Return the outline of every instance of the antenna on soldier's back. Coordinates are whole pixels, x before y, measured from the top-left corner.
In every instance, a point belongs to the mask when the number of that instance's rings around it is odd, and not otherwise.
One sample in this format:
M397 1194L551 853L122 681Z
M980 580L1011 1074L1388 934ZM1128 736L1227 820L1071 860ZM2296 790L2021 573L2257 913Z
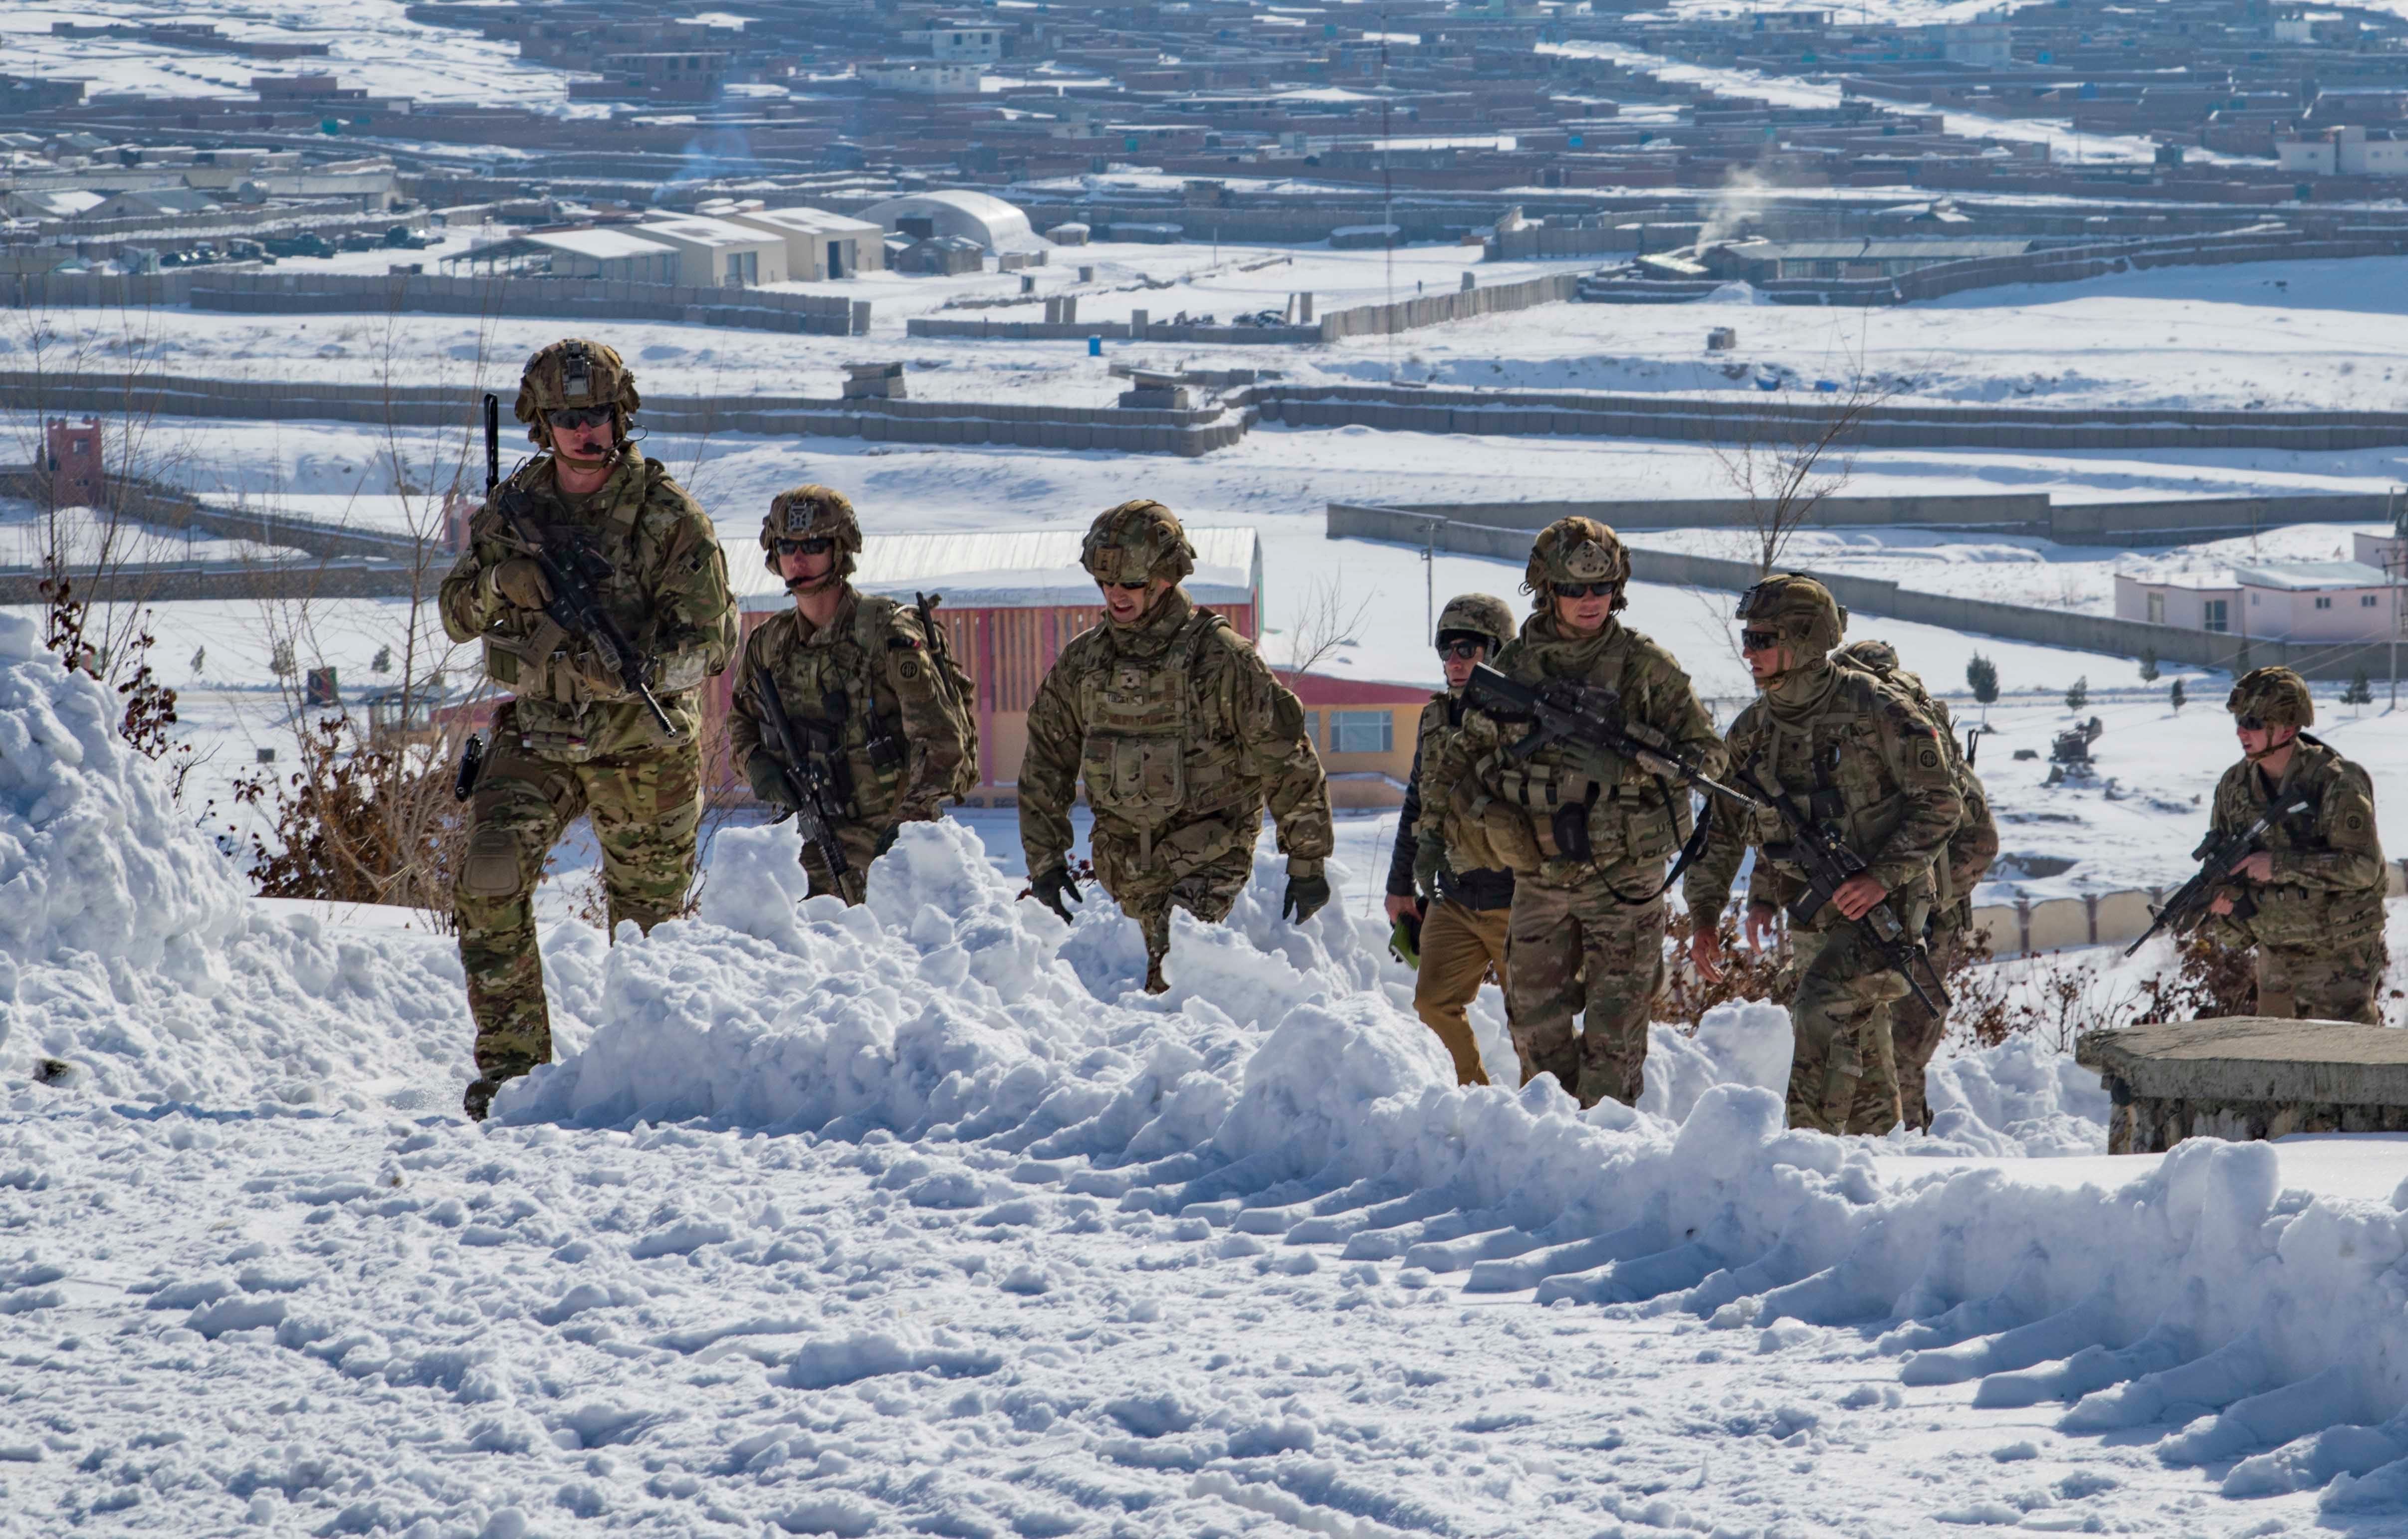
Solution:
M498 401L495 393L486 392L482 402L486 474L485 488L489 495L497 484L499 477L498 450Z

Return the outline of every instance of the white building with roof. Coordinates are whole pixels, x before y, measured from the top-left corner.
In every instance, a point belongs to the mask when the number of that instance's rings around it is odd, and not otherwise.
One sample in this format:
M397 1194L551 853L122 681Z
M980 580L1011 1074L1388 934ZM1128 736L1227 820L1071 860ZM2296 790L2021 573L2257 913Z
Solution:
M816 280L853 278L859 273L883 270L885 264L883 227L874 222L814 207L794 207L776 208L739 208L720 216L729 221L775 235L786 242L788 278L793 280Z
M2401 626L2401 594L2389 577L2379 567L2358 560L2258 563L2192 572L2115 574L2115 612L2118 618L2256 638L2311 644L2352 644L2388 640Z
M545 276L662 284L680 283L686 256L673 246L639 235L624 226L523 232L442 260L444 265L516 276Z
M691 287L747 287L788 281L787 242L781 235L726 220L695 215L651 218L634 227L638 235L675 249L681 257L678 282Z
M1025 214L1016 207L988 193L957 188L903 195L862 209L859 218L878 222L883 229L921 238L953 236L973 240L992 253L1047 249L1046 243L1032 231Z

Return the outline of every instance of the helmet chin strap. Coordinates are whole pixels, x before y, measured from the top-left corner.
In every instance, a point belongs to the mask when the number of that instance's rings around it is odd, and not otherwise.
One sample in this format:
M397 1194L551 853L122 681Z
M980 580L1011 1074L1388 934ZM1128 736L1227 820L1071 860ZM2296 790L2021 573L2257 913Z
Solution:
M783 583L786 591L797 597L824 591L841 580L838 563L832 562L827 571L816 577L807 578L789 578Z

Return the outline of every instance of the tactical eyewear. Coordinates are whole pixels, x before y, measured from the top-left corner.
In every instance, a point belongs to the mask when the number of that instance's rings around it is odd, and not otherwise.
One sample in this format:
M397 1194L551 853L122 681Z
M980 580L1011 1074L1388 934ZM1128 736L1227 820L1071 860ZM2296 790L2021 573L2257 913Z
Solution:
M2236 724L2240 729L2253 732L2267 730L2269 724L2260 717L2254 714L2244 714L2236 718Z
M1770 630L1748 629L1742 633L1742 644L1743 650L1759 652L1770 650L1780 645L1779 633Z
M1552 586L1555 596L1563 598L1611 597L1619 586L1612 582L1601 581L1584 584L1577 583L1558 583Z
M608 423L611 420L612 408L607 406L580 408L567 408L552 411L547 414L551 425L557 431L578 431Z
M1441 659L1451 661L1478 662L1487 654L1488 643L1478 640L1456 640L1440 644L1437 649Z
M1125 592L1142 592L1149 585L1147 580L1125 582L1108 581L1098 577L1097 581L1099 588L1114 588Z
M835 540L829 537L807 537L798 539L774 538L773 544L776 553L781 556L799 554L815 556L826 553L834 548Z

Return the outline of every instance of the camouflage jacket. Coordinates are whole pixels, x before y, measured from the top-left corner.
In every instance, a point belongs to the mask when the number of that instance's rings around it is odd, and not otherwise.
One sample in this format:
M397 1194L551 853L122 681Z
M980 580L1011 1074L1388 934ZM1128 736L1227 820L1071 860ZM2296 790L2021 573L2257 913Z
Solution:
M2214 920L2225 939L2272 946L2311 948L2363 941L2383 932L2387 876L2379 842L2370 777L2366 771L2317 738L2301 733L2279 785L2269 789L2264 774L2245 761L2229 767L2216 787L2211 826L2217 836L2238 832L2255 822L2268 807L2306 800L2308 811L2275 820L2258 846L2272 854L2272 880L2245 889L2257 906L2255 915Z
M1440 691L1424 706L1418 724L1415 752L1394 843L1386 891L1392 896L1416 896L1414 871L1421 841L1418 826L1424 806L1423 791L1426 767L1440 763L1449 742L1460 734L1465 707L1455 691ZM1514 881L1512 870L1476 866L1458 871L1444 860L1441 846L1436 896L1481 912L1505 908L1512 904Z
M1068 642L1050 670L1031 705L1018 789L1022 838L1031 874L1060 864L1074 842L1069 812L1082 778L1100 833L1136 842L1148 853L1168 847L1173 863L1200 864L1240 835L1250 846L1266 801L1276 824L1278 848L1294 862L1319 862L1332 851L1334 835L1324 772L1303 728L1302 707L1244 639L1174 587L1135 627L1097 624Z
M555 555L581 552L596 568L600 600L638 648L659 661L653 689L668 715L690 735L699 728L698 686L724 668L738 642L738 623L721 550L710 518L656 461L623 457L605 484L588 498L567 499L559 492L550 456L538 456L503 483L526 495ZM494 591L493 574L503 562L523 552L509 539L490 499L470 522L469 543L438 590L445 630L455 642L481 641L487 676L517 699L516 721L530 752L572 762L659 745L658 731L640 704L623 692L592 689L573 662L583 647L539 612L517 608Z
M1917 675L1904 670L1867 670L1904 690L1939 730L1939 741L1954 773L1964 811L1956 830L1948 838L1943 860L1936 864L1934 925L1940 929L1962 929L1971 925L1973 894L2000 850L2000 836L1983 785L1958 743L1948 705L1928 692Z
M794 606L774 613L747 636L733 691L727 726L731 762L740 769L767 746L755 671L767 666L797 734L827 754L838 784L849 788L850 816L881 831L894 823L935 818L953 792L969 746L916 611L890 598L862 594L847 586L827 625L815 627Z
M1425 763L1419 834L1442 840L1448 862L1457 871L1501 866L1520 878L1574 887L1605 877L1619 889L1659 884L1665 861L1679 849L1692 827L1689 791L1615 754L1570 744L1553 744L1517 763L1502 751L1531 730L1526 723L1501 723L1474 709L1465 711L1462 730L1447 744L1435 768ZM1610 687L1619 691L1627 721L1653 729L1715 775L1723 765L1722 745L1684 671L1664 648L1611 618L1597 636L1566 637L1543 611L1526 620L1519 635L1500 650L1494 666L1525 684L1565 677ZM1573 851L1584 834L1590 854L1579 859Z
M1938 729L1902 688L1865 672L1820 661L1787 675L1741 712L1726 739L1733 773L1753 765L1756 777L1814 822L1834 828L1888 891L1901 919L1914 924L1914 911L1934 896L1934 873L1964 812L1956 777ZM1785 907L1808 891L1801 868L1784 857L1790 834L1775 811L1716 797L1714 824L1705 852L1687 873L1684 893L1699 925L1718 925L1739 868L1750 846L1761 851L1747 888L1749 904ZM1828 904L1817 917L1818 929L1835 922L1835 912Z

